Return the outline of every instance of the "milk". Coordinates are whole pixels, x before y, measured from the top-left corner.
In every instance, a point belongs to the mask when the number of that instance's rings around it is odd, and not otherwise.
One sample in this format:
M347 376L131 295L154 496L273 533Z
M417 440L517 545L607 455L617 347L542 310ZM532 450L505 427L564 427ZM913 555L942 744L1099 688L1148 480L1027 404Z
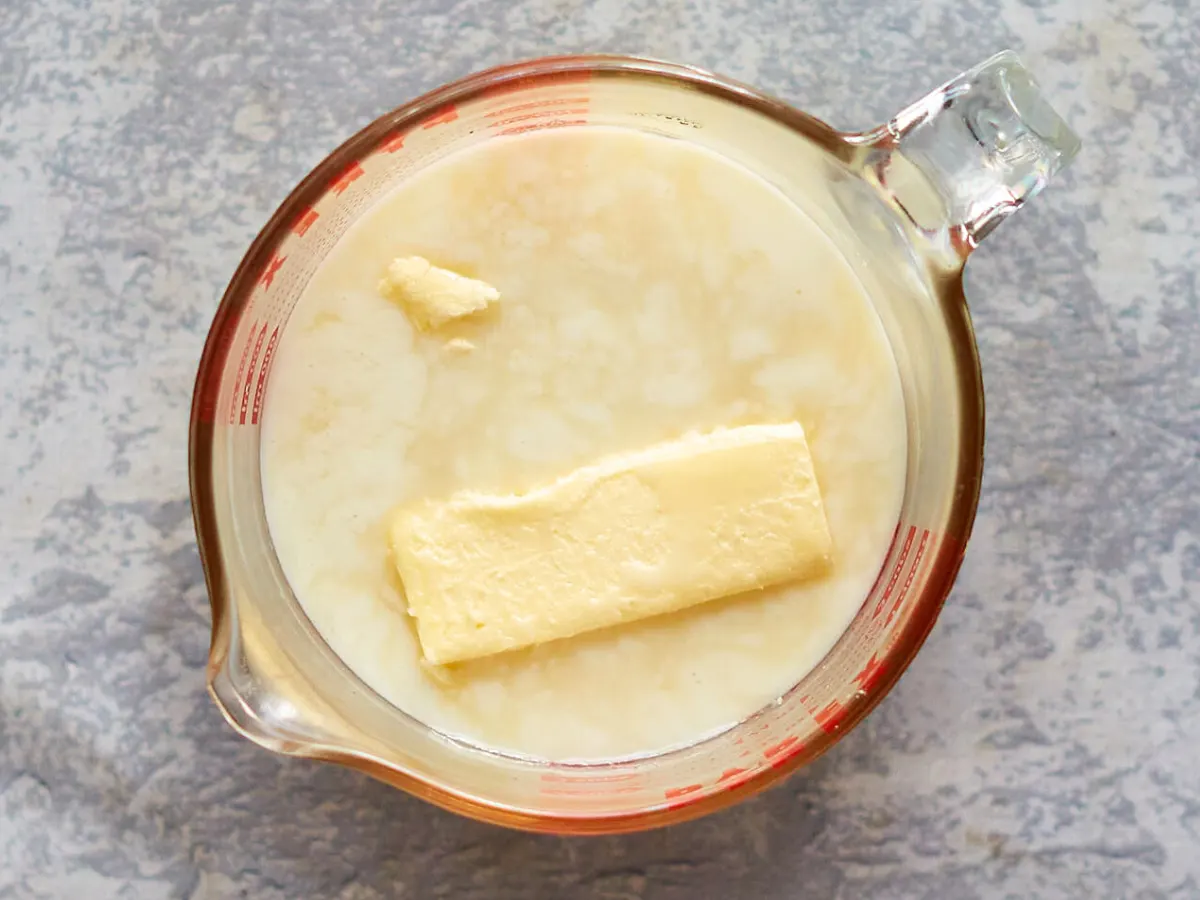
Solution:
M400 185L355 223L314 275L281 337L264 402L262 472L268 523L281 565L303 609L332 648L363 681L396 706L430 727L483 747L545 759L597 760L660 752L726 729L782 695L818 663L849 624L876 578L897 523L907 461L904 404L894 361L875 311L844 260L805 214L759 177L705 150L666 138L618 129L573 127L497 139L458 152ZM525 490L604 456L727 425L799 420L807 432L835 546L834 566L826 577L441 670L424 665L387 552L387 516L398 504L468 488L497 492ZM376 290L388 262L413 254L497 286L502 296L495 309L427 334L415 331L400 306Z

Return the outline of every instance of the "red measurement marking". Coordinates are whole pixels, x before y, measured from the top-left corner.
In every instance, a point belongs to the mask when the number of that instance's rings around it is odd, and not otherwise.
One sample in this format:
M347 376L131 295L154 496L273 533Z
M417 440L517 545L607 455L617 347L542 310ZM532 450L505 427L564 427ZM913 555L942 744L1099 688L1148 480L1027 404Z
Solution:
M497 131L497 135L502 136L519 134L537 130L587 124L587 119L560 120L556 119L554 120L545 120L540 122L522 126L515 126Z
M768 759L778 756L799 743L799 738L795 736L788 736L779 742L767 748L763 751L763 755Z
M279 327L277 326L272 333L264 354L255 391L253 405L251 413L251 424L258 424L261 411L267 377L279 335ZM266 326L263 327L265 334Z
M231 401L229 419L230 426L236 423L239 397L242 389L246 366L257 329L257 323L251 323L250 331L243 349L235 379ZM264 324L264 332L266 327Z
M251 388L254 381L254 374L267 332L269 326L265 323L256 340L250 358L243 387L240 407L239 424L246 424L248 413L250 408Z
M403 148L406 135L402 132L395 132L385 140L385 142L379 147L380 152L393 153Z
M915 575L919 568L931 532L927 528L923 533L907 577L888 614L885 624L890 623L898 611L908 593L910 587Z
M833 701L824 708L814 714L814 718L819 727L827 734L833 734L837 729L845 715L844 709L838 702Z
M453 104L445 108L440 112L430 117L422 123L422 129L428 129L452 122L458 119L458 114L457 109Z
M674 799L694 793L703 789L703 784L696 783L696 784L687 785L682 787L667 789L664 793L665 798L669 800Z
M265 290L269 289L273 282L274 277L282 266L287 257L275 253L270 260L267 265L260 280Z
M718 779L717 783L722 783L735 778L749 771L749 769L740 767L733 767L725 770Z
M362 177L365 173L360 164L356 161L349 166L331 185L331 189L333 193L340 196L352 183Z
M910 526L900 553L889 580L887 586L877 602L876 606L872 613L872 619L877 618L883 611L889 598L893 591L903 569L916 532L916 526Z
M556 107L583 107L585 112L588 101L588 97L561 97L559 98L551 98L512 105L485 113L486 118L497 118L538 109L547 110L547 114L551 114Z
M319 215L315 210L310 208L298 217L292 228L292 232L299 237L303 237L310 228L318 220Z
M871 658L855 676L853 681L857 682L863 691L870 691L886 671L886 660L879 660L876 654L872 654Z

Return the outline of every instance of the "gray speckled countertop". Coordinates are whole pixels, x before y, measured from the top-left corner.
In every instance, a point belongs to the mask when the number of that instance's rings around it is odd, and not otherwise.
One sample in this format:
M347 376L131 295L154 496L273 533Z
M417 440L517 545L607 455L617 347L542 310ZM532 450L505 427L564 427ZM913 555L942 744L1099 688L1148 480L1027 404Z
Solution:
M8 1L0 15L0 898L34 898L732 898L1148 898L1200 896L1200 164L1200 8L1186 0L839 0L826 4L788 0L519 0L347 0L325 4L182 0ZM1086 143L1073 169L991 238L970 263L968 277L989 394L988 467L979 519L958 586L918 661L871 718L810 769L738 809L658 833L583 841L527 836L461 820L347 770L276 758L234 736L202 690L210 617L188 509L185 436L194 366L219 295L252 236L292 185L336 143L381 112L445 80L512 58L580 48L645 53L708 66L758 84L843 127L868 126L1004 45L1017 48Z

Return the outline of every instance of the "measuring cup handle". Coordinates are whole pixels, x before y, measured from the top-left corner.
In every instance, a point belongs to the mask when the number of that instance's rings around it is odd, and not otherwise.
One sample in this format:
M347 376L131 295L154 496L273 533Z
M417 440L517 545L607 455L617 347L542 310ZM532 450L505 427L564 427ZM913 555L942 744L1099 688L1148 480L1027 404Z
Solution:
M961 260L996 226L1036 194L1075 157L1081 141L1050 106L1013 51L1004 51L952 80L898 114L884 126L858 137L866 146L865 173L915 226Z

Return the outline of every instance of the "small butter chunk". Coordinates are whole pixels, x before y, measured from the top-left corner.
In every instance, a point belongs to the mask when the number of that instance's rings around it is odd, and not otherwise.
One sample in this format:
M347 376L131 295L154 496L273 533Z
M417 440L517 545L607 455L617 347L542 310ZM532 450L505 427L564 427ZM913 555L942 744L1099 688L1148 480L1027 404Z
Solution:
M466 277L434 265L422 257L412 256L393 259L380 286L380 293L400 299L413 322L424 331L434 329L447 322L480 312L500 298L499 292L486 282Z
M422 501L396 511L390 529L391 550L427 662L445 664L490 655L682 609L714 599L820 574L828 567L833 547L803 427L790 423L724 429L601 460L525 494L494 495L464 491L442 501Z

